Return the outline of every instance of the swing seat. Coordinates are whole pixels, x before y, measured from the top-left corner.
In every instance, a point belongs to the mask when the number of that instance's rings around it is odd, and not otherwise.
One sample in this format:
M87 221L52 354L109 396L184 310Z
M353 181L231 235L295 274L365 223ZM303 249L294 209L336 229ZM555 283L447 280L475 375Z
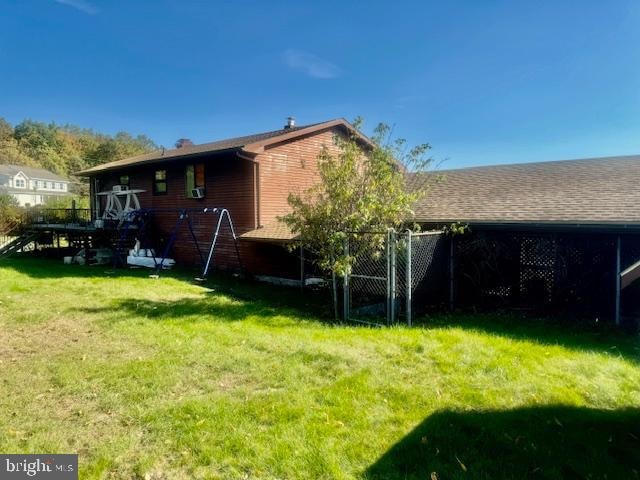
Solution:
M149 268L155 268L159 265L162 260L163 259L155 257L151 257L133 256L129 255L127 258L127 263L128 265L144 267ZM176 265L175 259L165 258L162 264L162 269L169 269Z

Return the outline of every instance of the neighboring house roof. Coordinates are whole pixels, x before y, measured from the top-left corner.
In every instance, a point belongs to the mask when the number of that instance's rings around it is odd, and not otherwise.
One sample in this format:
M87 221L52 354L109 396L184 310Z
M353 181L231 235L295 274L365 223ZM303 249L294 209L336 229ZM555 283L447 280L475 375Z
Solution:
M70 182L70 180L66 178L44 169L37 168L19 165L0 164L0 178L3 176L7 176L14 177L17 173L22 172L31 179L48 180L63 182Z
M239 151L250 156L254 156L262 152L267 146L293 139L331 127L340 126L356 133L364 143L371 145L371 141L355 129L350 123L343 119L337 119L309 125L286 128L279 130L220 140L208 143L196 145L189 145L174 149L166 150L157 150L153 152L99 165L77 173L78 175L89 176L97 173L150 163L154 163L174 159L179 159L196 155L211 154L226 151Z
M433 181L426 197L417 203L415 211L417 221L436 223L460 222L474 224L532 224L588 225L609 224L640 225L640 155L533 163L489 166L440 171L430 174L414 174L411 182L415 185Z
M54 196L58 197L72 195L72 192L59 190L35 190L27 188L26 189L22 189L4 186L0 186L0 194L5 195L5 194L20 195L42 195L46 197Z

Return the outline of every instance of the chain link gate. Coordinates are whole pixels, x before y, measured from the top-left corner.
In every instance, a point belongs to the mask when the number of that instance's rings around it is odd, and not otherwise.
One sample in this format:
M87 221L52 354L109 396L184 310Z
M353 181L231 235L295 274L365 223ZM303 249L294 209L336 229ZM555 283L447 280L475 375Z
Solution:
M446 240L442 231L416 233L409 230L401 233L390 230L386 232L353 232L346 235L344 254L353 258L351 271L343 279L343 320L379 326L396 324L402 316L408 325L412 325L414 294L417 289L426 293L424 300L436 298L430 292L437 290L434 286L446 288L446 263Z

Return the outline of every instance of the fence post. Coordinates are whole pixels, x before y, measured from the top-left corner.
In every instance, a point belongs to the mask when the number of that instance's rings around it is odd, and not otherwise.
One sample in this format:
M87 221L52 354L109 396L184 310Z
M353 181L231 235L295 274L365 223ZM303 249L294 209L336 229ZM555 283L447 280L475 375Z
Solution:
M304 291L305 284L305 280L304 261L305 263L304 254L304 249L302 241L301 240L299 249L300 255L300 291Z
M618 326L620 325L621 315L621 275L620 277L621 269L621 237L618 233L616 241L616 252L615 287L615 313L614 311L615 319L615 325Z
M394 230L392 229L390 232L390 277L391 275L390 290L390 324L395 323L396 317L396 271L396 254L397 238Z
M390 323L390 298L391 284L390 263L390 232L391 231L387 230L386 235L385 246L386 274L386 317L387 325L391 324Z
M454 254L455 250L454 245L454 238L455 238L452 234L450 238L449 265L449 309L453 311L454 305L454 286L455 282L454 275Z
M409 228L407 231L407 244L406 267L406 313L408 326L412 326L412 232Z
M345 321L349 321L349 311L350 307L349 294L349 271L345 270L343 277L343 318ZM346 259L349 255L349 240L348 236L345 236L344 253Z

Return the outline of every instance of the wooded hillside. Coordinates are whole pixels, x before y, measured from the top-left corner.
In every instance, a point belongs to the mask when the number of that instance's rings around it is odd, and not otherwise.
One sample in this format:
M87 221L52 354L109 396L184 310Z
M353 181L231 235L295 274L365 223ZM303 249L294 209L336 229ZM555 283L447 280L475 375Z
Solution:
M144 135L133 136L126 132L119 132L114 135L107 135L73 125L62 125L26 120L12 127L5 119L0 118L0 164L12 164L43 168L65 176L72 177L73 173L92 166L144 153L159 148L152 140Z

